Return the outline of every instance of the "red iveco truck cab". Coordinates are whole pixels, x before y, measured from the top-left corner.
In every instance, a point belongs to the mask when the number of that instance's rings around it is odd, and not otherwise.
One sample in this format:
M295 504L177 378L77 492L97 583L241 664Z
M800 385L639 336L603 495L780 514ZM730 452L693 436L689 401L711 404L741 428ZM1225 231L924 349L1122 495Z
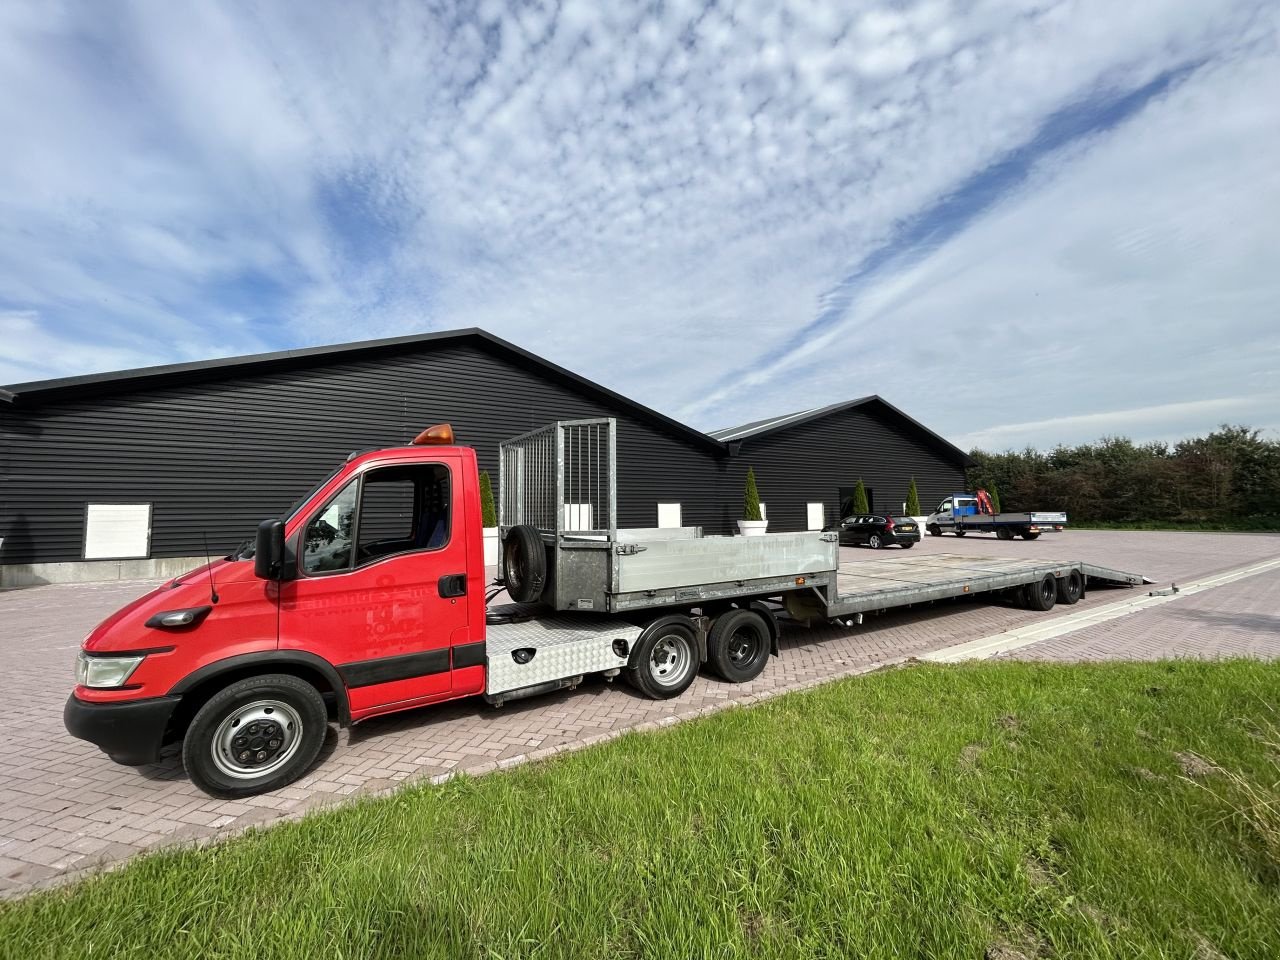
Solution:
M283 518L262 523L254 552L246 548L156 588L107 618L85 639L77 664L77 685L63 712L70 733L94 743L119 762L135 765L155 762L164 743L184 738L184 764L195 782L208 792L226 796L262 792L297 778L315 759L331 715L343 725L384 713L483 692L485 681L485 573L477 465L473 449L452 445L450 431L427 431L414 446L355 455Z

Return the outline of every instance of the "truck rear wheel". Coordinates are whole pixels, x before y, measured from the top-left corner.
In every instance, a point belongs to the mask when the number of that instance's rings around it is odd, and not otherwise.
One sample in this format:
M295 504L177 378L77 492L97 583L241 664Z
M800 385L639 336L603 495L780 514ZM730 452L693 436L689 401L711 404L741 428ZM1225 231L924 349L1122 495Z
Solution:
M1068 606L1076 603L1082 598L1084 585L1083 577L1079 571L1073 570L1065 577L1057 580L1057 601Z
M677 696L686 690L696 677L699 665L695 627L688 617L678 614L660 618L645 628L637 642L626 675L632 686L652 699L668 699Z
M1041 534L1038 532L1027 532L1020 535L1026 540L1029 541L1033 541L1039 538Z
M509 529L502 543L502 573L508 594L517 602L532 602L540 599L545 584L547 570L546 553L540 533L531 525L518 525Z
M232 684L212 696L195 715L183 741L183 764L192 781L204 792L222 799L249 796L283 787L303 774L313 763L323 743L327 728L327 711L321 695L312 684L289 674L254 676Z
M954 530L955 536L960 537L965 537L966 531L961 530L958 529Z
M1058 589L1056 578L1051 574L1046 574L1039 582L1023 586L1025 606L1029 609L1041 612L1046 612L1052 609L1056 603Z
M1014 539L1014 535L1012 531L1006 527L999 527L996 531L997 538L1001 540L1010 540Z
M729 683L742 683L752 680L762 672L770 654L771 634L764 617L752 610L739 609L728 612L716 619L708 639L708 661L717 674Z

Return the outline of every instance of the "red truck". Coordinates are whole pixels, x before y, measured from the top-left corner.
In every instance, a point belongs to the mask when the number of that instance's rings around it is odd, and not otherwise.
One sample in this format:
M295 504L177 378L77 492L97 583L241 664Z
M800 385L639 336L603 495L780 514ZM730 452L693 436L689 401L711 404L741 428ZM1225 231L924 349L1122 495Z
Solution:
M602 420L557 423L501 445L500 504L504 584L518 604L488 609L477 457L443 425L423 432L411 446L354 454L282 518L263 521L253 544L166 583L108 617L85 638L77 663L77 684L63 711L66 729L125 765L155 763L164 744L181 741L184 766L196 785L215 796L243 796L277 788L301 776L315 760L331 721L344 726L382 714L480 694L492 704L578 685L586 675L624 676L650 698L678 697L705 663L730 683L754 679L778 650L778 615L853 624L867 611L985 591L1016 591L1038 610L1080 598L1087 576L1135 584L1142 579L1080 564L1002 561L988 573L973 559L930 575L917 566L910 586L897 577L868 578L841 595L838 588L839 550L834 533L778 533L760 537L706 537L700 529L617 529L615 502L615 423Z

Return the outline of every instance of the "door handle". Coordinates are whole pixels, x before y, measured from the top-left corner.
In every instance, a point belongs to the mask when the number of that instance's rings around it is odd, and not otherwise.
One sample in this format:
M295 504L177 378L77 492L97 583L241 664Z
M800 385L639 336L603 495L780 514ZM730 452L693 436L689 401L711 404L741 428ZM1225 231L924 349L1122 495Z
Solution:
M466 574L452 574L443 576L438 580L438 590L441 598L452 598L466 596Z

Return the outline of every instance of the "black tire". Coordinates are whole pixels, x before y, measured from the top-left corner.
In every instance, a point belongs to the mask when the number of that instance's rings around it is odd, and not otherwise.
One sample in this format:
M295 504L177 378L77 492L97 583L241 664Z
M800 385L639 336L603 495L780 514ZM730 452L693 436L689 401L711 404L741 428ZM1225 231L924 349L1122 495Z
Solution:
M1028 609L1046 613L1054 607L1057 597L1057 580L1052 574L1046 574L1040 582L1025 585L1023 589L1025 605Z
M915 545L915 541L904 541L900 543L901 549L910 549Z
M205 792L220 799L251 796L283 787L300 777L312 765L324 741L328 726L326 706L318 690L311 684L290 674L253 676L232 684L212 696L197 712L185 734L182 752L184 767L194 783ZM254 776L254 768L264 771Z
M1067 605L1072 605L1078 602L1083 595L1084 589L1083 577L1079 571L1073 570L1067 576L1057 580L1057 602Z
M964 537L967 531L959 530L958 529L954 531L956 537Z
M503 542L502 559L502 573L508 594L517 602L532 602L540 599L545 585L547 572L546 553L540 534L534 527L527 525L517 525L509 530Z
M1023 539L1029 541L1033 541L1039 538L1041 534L1038 532L1033 533L1029 532L1021 534Z
M926 530L930 536L939 537L943 534L939 526L935 525L929 525Z
M997 538L1001 540L1010 540L1014 539L1014 535L1012 531L1005 527L999 527L996 531Z
M881 549L884 544L881 535L873 532L874 533L869 534L866 542L867 546L874 550Z
M652 699L670 699L683 693L695 679L699 668L696 629L687 616L677 614L663 617L653 622L643 631L636 644L626 674L629 684ZM672 657L682 658L680 663L672 663Z
M716 619L708 637L708 662L717 674L729 683L742 683L752 680L762 672L770 656L771 632L763 616L753 610L739 609L728 612Z

